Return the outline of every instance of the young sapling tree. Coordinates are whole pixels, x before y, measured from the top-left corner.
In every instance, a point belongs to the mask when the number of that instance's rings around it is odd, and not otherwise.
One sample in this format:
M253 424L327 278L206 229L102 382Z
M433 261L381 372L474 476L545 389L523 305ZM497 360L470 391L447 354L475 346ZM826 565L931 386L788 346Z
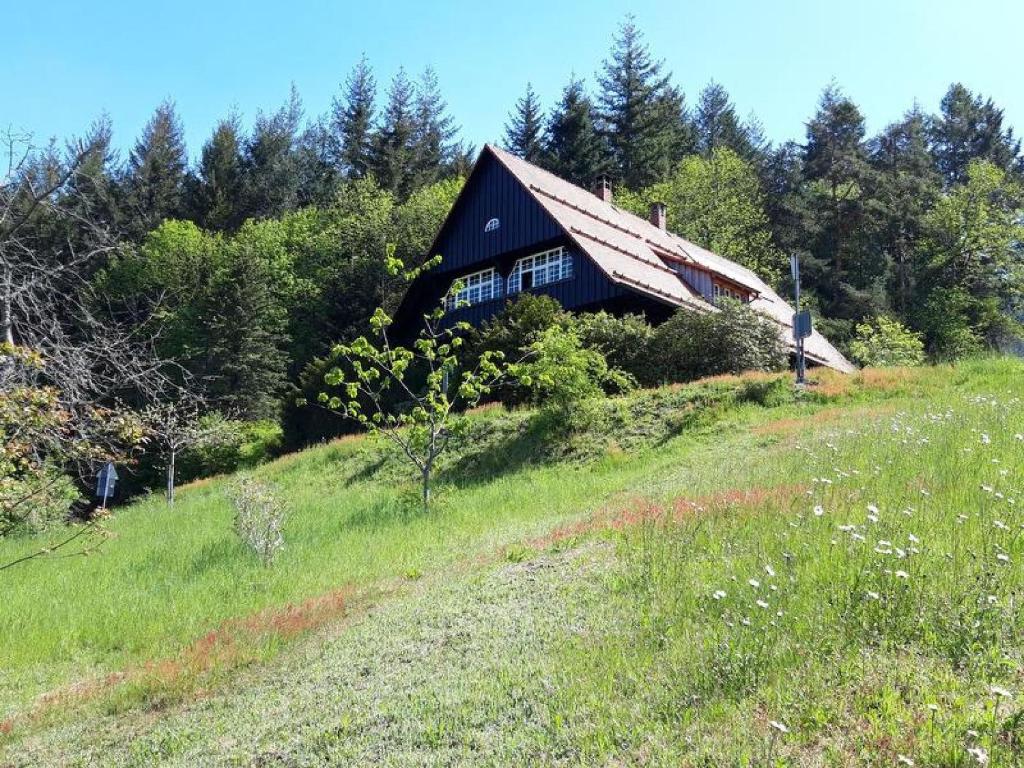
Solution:
M446 323L447 310L462 288L458 283L433 311L423 316L423 324L414 342L408 347L394 344L388 334L393 319L379 307L370 320L371 334L333 348L331 356L332 367L325 376L325 384L340 390L341 394L319 393L321 404L393 443L420 474L423 509L429 511L432 479L439 458L447 449L451 439L463 426L462 411L477 404L508 371L503 353L486 351L467 366L463 335L471 327L465 322ZM417 269L406 272L390 246L387 257L389 272L411 278L441 262L438 256Z

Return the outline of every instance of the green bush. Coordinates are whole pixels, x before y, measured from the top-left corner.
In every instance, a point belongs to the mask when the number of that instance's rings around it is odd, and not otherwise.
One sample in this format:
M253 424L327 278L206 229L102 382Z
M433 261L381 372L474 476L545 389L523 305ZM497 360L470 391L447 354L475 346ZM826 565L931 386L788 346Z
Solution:
M924 346L921 336L902 325L898 320L882 315L856 325L856 335L850 346L851 357L862 366L880 367L903 366L917 366L924 362Z
M681 310L653 331L650 347L649 364L644 383L653 384L687 381L711 375L740 373L746 371L774 371L784 369L789 358L777 325L740 303L726 301L720 312L704 314Z
M203 417L204 426L211 427L215 438L189 449L183 453L179 462L179 477L185 480L220 474L227 474L243 469L254 467L269 460L279 453L282 445L282 427L276 422L267 420L251 422L228 419L215 411Z
M566 329L556 325L548 329L530 348L530 355L525 361L513 366L511 372L516 381L530 393L533 401L541 405L543 410L557 414L563 420L582 412L583 404L606 392L619 393L630 390L634 385L632 377L609 366L605 358L598 350L584 346L575 328Z
M646 369L653 329L641 315L630 314L620 317L602 311L595 313L586 313L577 317L576 322L580 338L584 346L596 349L604 355L610 367L629 373L638 380L642 379Z

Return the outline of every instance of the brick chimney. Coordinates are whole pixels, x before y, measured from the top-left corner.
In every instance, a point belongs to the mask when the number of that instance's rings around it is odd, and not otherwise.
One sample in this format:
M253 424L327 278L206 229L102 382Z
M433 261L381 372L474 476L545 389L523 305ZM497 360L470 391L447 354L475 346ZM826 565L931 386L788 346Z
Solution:
M594 184L594 194L606 203L612 203L612 193L611 180L604 174L598 176Z
M667 208L665 204L661 202L652 202L650 206L649 220L654 225L663 231L666 230L666 226Z

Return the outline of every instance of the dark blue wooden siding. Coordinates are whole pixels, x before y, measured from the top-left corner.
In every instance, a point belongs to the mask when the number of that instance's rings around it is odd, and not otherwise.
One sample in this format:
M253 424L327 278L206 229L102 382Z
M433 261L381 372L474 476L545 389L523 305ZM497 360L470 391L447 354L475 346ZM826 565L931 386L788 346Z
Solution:
M530 293L551 295L569 310L596 310L605 306L625 311L644 311L655 302L611 282L590 259L576 248L560 227L523 186L493 155L485 151L471 175L463 192L441 230L432 253L442 255L442 264L416 280L410 288L398 312L398 326L408 331L418 325L423 314L435 308L455 278L489 267L495 267L506 280L518 258L561 245L569 249L574 259L573 279L530 289ZM478 325L500 311L510 296L453 311L447 317ZM500 228L485 233L485 225L493 218L500 220Z
M466 272L468 267L480 265L501 255L517 252L535 245L561 237L561 229L524 188L489 152L482 157L480 166L473 174L455 209L443 228L432 255L441 254L443 261L437 272ZM499 228L490 232L484 232L485 224L495 217L501 222Z
M706 271L694 269L687 265L675 265L675 269L683 278L687 284L702 295L707 301L712 302L714 301L712 276Z

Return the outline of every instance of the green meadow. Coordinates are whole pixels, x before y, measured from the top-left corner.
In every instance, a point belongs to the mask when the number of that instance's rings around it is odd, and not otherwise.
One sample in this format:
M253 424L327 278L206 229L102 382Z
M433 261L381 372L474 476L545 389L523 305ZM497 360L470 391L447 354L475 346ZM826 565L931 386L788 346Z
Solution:
M572 429L529 411L480 410L441 471L435 507L426 515L418 509L415 480L385 444L354 437L291 455L256 470L288 503L284 551L266 568L233 535L227 477L185 487L173 509L156 496L115 511L104 546L88 557L37 560L2 573L0 707L5 719L0 765L691 765L695 766L1018 765L1024 761L1021 597L1024 593L1024 364L1004 358L946 367L865 371L850 378L821 372L808 390L796 393L785 376L728 377L600 401ZM4 561L41 544L40 539L0 544Z

